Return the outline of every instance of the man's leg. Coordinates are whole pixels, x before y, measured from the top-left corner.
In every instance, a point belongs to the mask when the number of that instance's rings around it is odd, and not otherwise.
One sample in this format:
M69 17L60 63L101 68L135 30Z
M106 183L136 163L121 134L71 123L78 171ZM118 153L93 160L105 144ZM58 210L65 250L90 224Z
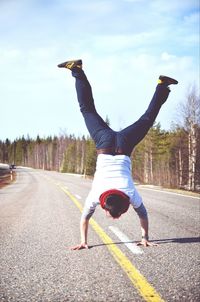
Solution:
M85 121L85 123L90 134L96 145L97 149L102 148L106 148L112 146L114 138L114 132L106 123L97 112L94 103L91 86L83 70L79 68L73 68L72 71L72 75L76 80L75 84L79 106Z
M74 61L69 61L59 64L58 67L62 67L70 69L72 71L72 75L75 79L75 84L77 95L78 103L79 101L80 110L83 116L88 130L90 134L96 145L97 149L102 148L106 148L112 146L114 139L114 132L106 123L97 112L94 103L91 86L82 68L82 60L76 60Z
M118 133L118 147L122 148L126 154L130 155L134 147L144 138L148 131L152 126L158 114L163 103L167 100L170 90L167 85L173 84L177 84L178 82L176 80L170 79L176 82L171 83L169 82L165 83L161 83L157 85L156 90L150 103L145 113L134 123L128 127L124 129Z

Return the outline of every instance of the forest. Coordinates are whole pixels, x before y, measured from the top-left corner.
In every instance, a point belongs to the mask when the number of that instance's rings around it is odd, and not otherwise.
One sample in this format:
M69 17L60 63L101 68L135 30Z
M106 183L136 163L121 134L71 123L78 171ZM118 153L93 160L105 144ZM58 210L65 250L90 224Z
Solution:
M146 137L140 142L131 155L133 179L137 182L147 184L162 186L168 188L176 188L196 192L200 192L200 98L196 91L196 89L193 85L188 91L184 101L180 105L180 112L181 120L173 124L172 130L167 131L161 129L160 123L155 123L149 131ZM52 170L62 172L83 174L92 177L95 171L96 155L95 145L89 136L77 137L73 134L69 135L65 134L61 134L42 138L38 135L34 140L27 135L17 138L13 141L8 138L4 141L0 140L0 162L39 169Z

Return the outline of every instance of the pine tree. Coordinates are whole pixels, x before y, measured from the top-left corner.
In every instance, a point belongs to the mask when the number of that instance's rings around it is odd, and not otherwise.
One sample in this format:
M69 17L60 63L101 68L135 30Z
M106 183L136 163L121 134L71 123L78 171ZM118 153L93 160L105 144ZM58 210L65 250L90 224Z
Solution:
M86 153L85 170L85 175L94 175L96 164L96 159L97 157L95 145L92 139L88 138L86 141Z

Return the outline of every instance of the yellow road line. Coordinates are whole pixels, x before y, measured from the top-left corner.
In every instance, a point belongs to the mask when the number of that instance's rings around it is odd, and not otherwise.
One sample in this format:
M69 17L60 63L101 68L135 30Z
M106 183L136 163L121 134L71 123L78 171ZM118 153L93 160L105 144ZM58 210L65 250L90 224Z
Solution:
M109 250L114 258L128 276L131 281L136 289L138 290L140 294L144 299L145 301L150 302L164 302L164 301L161 297L156 291L148 282L144 276L137 270L131 262L121 251L114 243L111 238L110 238L93 218L90 219L90 224L93 228L95 231L106 245ZM63 190L74 203L78 208L81 212L83 208L79 201L65 188L61 186L59 186L61 190Z

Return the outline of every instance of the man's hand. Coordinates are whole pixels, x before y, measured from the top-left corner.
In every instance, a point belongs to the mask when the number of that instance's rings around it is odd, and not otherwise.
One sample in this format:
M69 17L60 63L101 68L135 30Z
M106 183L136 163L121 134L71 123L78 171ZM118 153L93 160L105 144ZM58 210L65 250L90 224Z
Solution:
M148 230L148 217L140 217L140 221L142 234L142 240L138 243L136 244L139 246L149 247L150 246L157 246L157 244L150 242L149 243Z
M158 244L151 242L150 242L147 240L143 238L138 244L137 242L137 246L141 246L141 245L145 247L153 246L157 246Z
M72 250L76 250L87 249L89 248L87 244L87 237L88 231L89 219L81 218L80 224L81 240L80 239L81 243L81 244L71 247L69 248Z
M87 249L89 248L87 244L83 243L80 244L69 248L72 250L76 250Z

